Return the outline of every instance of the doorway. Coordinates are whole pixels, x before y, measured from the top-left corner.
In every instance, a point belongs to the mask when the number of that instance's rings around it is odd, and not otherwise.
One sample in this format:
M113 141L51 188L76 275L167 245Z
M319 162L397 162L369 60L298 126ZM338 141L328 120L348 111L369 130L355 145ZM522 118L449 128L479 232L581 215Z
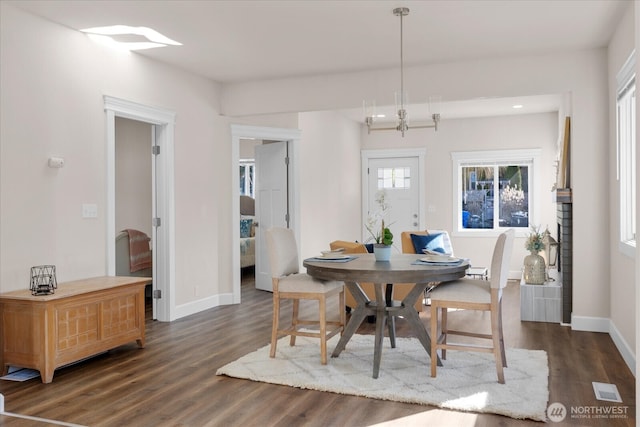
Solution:
M106 117L107 162L107 204L106 233L107 275L112 276L116 274L115 250L116 242L116 143L115 139L116 117L125 118L151 125L151 143L148 148L154 152L151 169L152 194L151 198L152 222L151 240L152 244L153 310L153 318L162 321L170 321L175 319L175 275L173 262L175 258L174 237L174 205L173 149L175 112L155 108L116 98L104 96L104 105Z
M362 180L363 214L363 242L371 236L364 226L367 222L367 218L379 208L376 202L376 196L380 190L384 190L386 201L391 207L388 213L389 217L385 218L385 222L396 238L394 240L399 243L401 231L421 230L424 222L424 199L423 194L424 176L423 169L425 154L424 148L415 150L366 150L362 152L362 167L363 175ZM396 249L401 252L401 248L396 244Z
M116 117L115 140L115 177L116 181L115 196L116 250L116 276L153 277L152 264L151 238L153 234L152 218L153 212L152 205L153 201L152 164L154 157L152 153L153 141L153 124ZM145 288L145 302L147 313L152 312L152 283Z
M255 149L258 145L262 144L262 140L250 139L240 139L239 183L240 197L240 227L241 277L242 283L255 282L255 259L256 241L255 234L256 230L255 223L255 194L256 190Z
M256 255L255 274L255 285L258 290L273 291L265 232L272 227L289 228L289 167L290 163L288 153L289 143L285 141L273 141L255 147L256 171L256 187L257 191L256 204L256 218L259 222L255 234L255 251Z
M288 189L289 211L289 226L299 240L299 224L298 215L299 209L298 166L297 155L301 132L296 129L290 129L237 125L231 124L232 138L231 163L237 167L232 167L232 199L235 203L231 203L233 224L240 224L240 209L239 205L240 189L240 180L237 166L240 162L240 140L251 139L286 142L289 148L289 164ZM231 249L232 257L233 303L241 303L241 280L240 257L240 226L232 228L232 245ZM256 265L268 263L268 260L256 259ZM256 249L256 257L261 257L260 252ZM256 218L259 224L260 218ZM259 168L258 163L255 168Z

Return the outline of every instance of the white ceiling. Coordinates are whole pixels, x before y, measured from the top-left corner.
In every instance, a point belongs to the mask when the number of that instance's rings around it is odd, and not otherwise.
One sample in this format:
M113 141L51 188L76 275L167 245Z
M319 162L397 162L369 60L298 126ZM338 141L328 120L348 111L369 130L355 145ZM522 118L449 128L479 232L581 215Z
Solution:
M222 83L227 83L399 67L399 19L391 13L394 7L410 7L410 15L404 18L404 50L405 66L461 61L480 58L549 53L606 46L619 20L629 4L629 0L519 0L337 1L326 0L252 1L223 1L75 0L11 1L14 5L44 18L73 29L119 24L151 27L184 45L139 51L141 55L174 65ZM481 106L475 101L442 104L442 114L449 117L469 115L479 108L486 116L488 107L499 108L506 114L513 113L512 104L527 101L527 111L557 109L558 97L531 97L521 100L481 100Z

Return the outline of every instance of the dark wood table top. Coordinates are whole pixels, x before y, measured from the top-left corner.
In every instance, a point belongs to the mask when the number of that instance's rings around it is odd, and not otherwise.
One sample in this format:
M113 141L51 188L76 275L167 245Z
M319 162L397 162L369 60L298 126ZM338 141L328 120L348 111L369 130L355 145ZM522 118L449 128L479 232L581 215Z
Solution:
M458 265L418 265L412 264L417 260L425 256L418 254L393 254L390 261L376 261L374 254L353 254L357 259L346 262L315 261L311 259L304 260L303 264L309 275L326 280L335 280L349 282L398 283L420 283L441 282L455 280L464 276L470 264L465 261Z

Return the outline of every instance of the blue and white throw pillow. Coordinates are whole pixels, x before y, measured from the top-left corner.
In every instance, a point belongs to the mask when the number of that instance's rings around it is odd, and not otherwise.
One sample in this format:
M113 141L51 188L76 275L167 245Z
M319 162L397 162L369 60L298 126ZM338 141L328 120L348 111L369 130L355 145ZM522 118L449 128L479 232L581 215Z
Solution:
M241 219L240 222L240 237L242 238L246 238L251 237L251 232L253 219Z
M445 254L446 252L444 248L444 238L442 233L435 233L431 234L425 235L410 234L412 241L416 254L423 254L425 249L438 252Z

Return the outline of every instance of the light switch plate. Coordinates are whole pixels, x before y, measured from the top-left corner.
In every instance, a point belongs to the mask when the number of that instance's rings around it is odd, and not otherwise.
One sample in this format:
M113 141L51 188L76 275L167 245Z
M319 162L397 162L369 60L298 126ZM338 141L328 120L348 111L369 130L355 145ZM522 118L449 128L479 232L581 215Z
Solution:
M83 204L82 207L82 217L85 218L97 218L98 214L97 209L97 205L95 204Z
M62 168L64 165L64 158L60 157L50 157L48 160L48 166L51 168Z

